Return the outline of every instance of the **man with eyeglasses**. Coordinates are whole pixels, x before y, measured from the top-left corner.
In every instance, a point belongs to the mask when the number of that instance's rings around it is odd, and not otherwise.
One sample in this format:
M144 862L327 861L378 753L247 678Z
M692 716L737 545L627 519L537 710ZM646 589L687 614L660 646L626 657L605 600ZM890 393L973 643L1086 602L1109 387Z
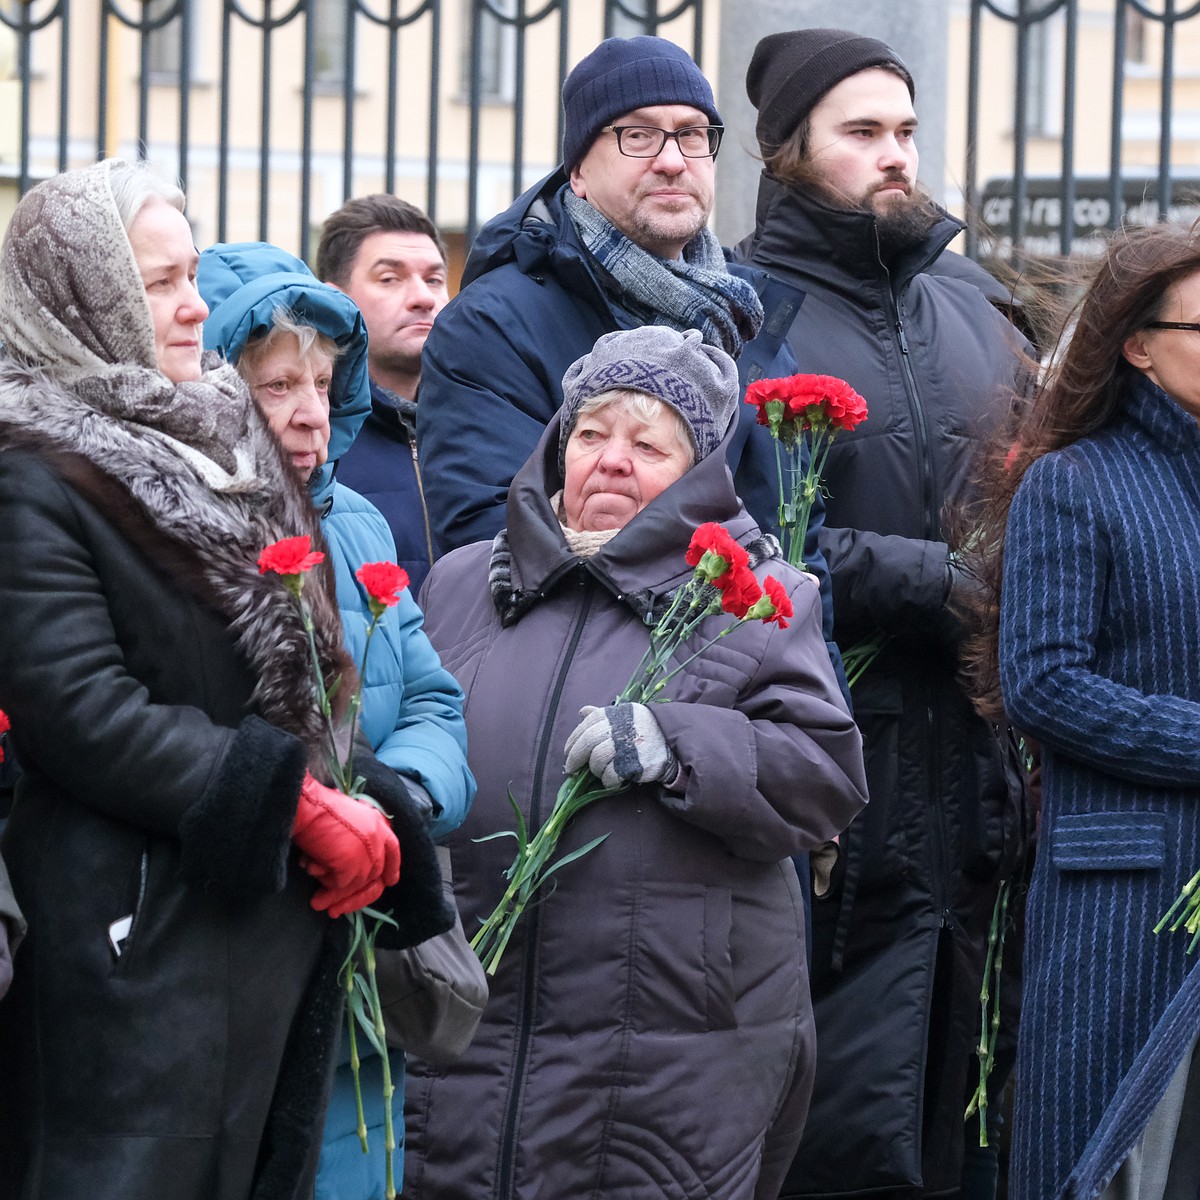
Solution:
M566 369L605 333L652 323L702 331L705 340L738 358L741 381L795 372L784 338L803 295L750 268L727 268L722 249L706 225L713 205L715 159L724 131L709 83L685 50L659 37L608 38L571 70L563 88L563 164L480 230L466 265L461 293L444 309L424 348L417 430L435 536L443 551L495 535L506 522L504 507L509 484L562 402L561 381ZM762 528L773 529L778 519L774 446L748 406L741 406L740 424L728 454L740 495ZM825 580L814 531L809 565Z
M737 257L805 290L806 300L788 338L803 370L841 374L867 399L865 424L837 440L826 463L827 513L820 540L832 572L836 631L843 648L865 638L885 638L883 650L854 688L855 714L865 737L870 804L843 838L830 892L814 910L813 992L818 1039L818 1066L809 1123L782 1197L988 1197L996 1193L996 1127L981 1153L977 1120L963 1125L968 1098L979 1077L980 995L989 930L1000 881L1023 860L1026 811L1006 744L974 710L958 674L963 605L971 584L950 551L947 515L970 511L973 449L1022 391L1021 337L971 282L929 273L961 226L917 185L917 119L913 76L894 50L876 39L837 29L802 29L763 37L752 55L746 80L763 161L755 230L735 251ZM989 1090L996 1095L1011 1064L1014 1013L1008 1011ZM1013 935L1003 958L1003 989L1020 980L1019 938Z

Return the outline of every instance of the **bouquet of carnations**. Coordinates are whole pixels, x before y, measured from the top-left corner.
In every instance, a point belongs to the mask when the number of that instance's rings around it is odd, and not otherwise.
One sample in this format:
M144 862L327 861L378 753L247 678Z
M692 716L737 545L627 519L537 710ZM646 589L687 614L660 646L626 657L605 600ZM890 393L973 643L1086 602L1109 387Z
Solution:
M257 559L260 573L274 572L280 576L297 603L308 637L319 704L326 724L325 758L336 789L362 802L381 807L363 791L364 780L353 771L353 752L362 688L372 636L387 609L398 604L400 593L409 585L408 573L392 562L364 563L354 575L366 590L371 615L359 668L359 684L347 703L348 736L345 757L340 756L333 720L332 689L327 686L320 667L311 614L303 596L304 578L311 569L324 560L324 553L312 551L308 536L284 539L265 548ZM392 1106L394 1093L386 1042L382 1007L376 976L375 942L383 925L396 925L391 917L367 906L344 917L350 924L350 947L338 977L346 993L348 1043L356 1096L357 1130L364 1154L368 1149L360 1080L360 1063L356 1032L360 1028L381 1059L385 1129L385 1187L388 1200L396 1197L393 1157L396 1146Z
M782 583L769 575L761 585L750 568L748 552L720 525L709 522L697 528L685 556L694 574L675 591L663 616L651 627L649 645L630 681L613 703L668 703L664 691L669 681L712 645L749 621L762 621L786 628L794 609ZM502 831L481 840L513 836L517 842L517 855L505 875L509 882L501 900L476 933L471 943L489 975L494 974L515 928L527 906L554 873L590 852L606 839L605 833L555 861L558 840L571 820L584 807L626 789L627 783L605 788L585 765L568 776L560 787L552 810L544 825L531 836L518 803L510 793L508 798L516 814L517 831ZM706 618L724 610L736 619L678 662L672 661Z

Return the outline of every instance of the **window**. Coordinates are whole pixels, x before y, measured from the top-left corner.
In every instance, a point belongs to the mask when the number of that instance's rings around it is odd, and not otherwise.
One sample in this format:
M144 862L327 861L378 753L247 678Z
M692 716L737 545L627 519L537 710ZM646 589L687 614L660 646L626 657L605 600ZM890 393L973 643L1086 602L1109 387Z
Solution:
M148 72L152 82L176 83L180 76L183 59L184 26L181 16L184 6L190 0L147 0L143 12L145 21L155 21L162 18L168 18L165 23L145 33ZM193 38L196 20L193 14L189 33ZM188 65L195 66L191 47L189 47Z
M631 37L651 32L649 19L650 13L650 0L609 0L607 14L609 29L605 36Z
M1148 64L1148 29L1145 15L1133 9L1127 9L1125 14L1126 26L1125 59L1127 64L1144 65Z
M474 10L479 9L479 96L485 102L510 102L515 94L515 27L497 18L493 13L498 11L510 16L515 14L515 0L464 0L464 28L462 65L460 87L464 96L470 96L471 89L472 56L471 52L472 18Z
M1061 12L1033 22L1029 25L1026 44L1027 56L1026 79L1026 132L1037 137L1056 137L1061 135L1064 92L1063 62L1064 48L1064 27Z
M353 11L345 0L313 0L312 12L314 49L314 82L323 88L342 88L346 79L347 63L347 13Z

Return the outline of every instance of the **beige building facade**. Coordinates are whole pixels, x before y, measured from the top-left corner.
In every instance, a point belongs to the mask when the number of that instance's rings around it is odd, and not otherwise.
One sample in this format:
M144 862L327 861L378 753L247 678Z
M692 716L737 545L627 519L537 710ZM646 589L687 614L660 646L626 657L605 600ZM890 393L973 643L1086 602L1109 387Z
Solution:
M187 0L190 44L185 52L180 36L182 0L119 0L126 18L168 22L144 35L95 1L72 6L64 56L63 22L52 18L28 37L28 171L34 180L56 170L63 125L68 166L106 154L134 155L143 123L147 157L166 174L185 174L197 242L266 238L297 252L314 247L313 232L343 198L348 106L353 154L349 191L358 194L386 188L390 71L395 71L393 189L433 213L447 233L461 235L468 225L472 132L470 84L474 64L479 84L474 217L480 224L556 163L560 62L569 68L605 34L602 0L571 3L564 42L561 5L525 3L526 33L473 10L471 0L399 4L375 0L313 0L312 29L299 14L268 33L235 15L228 21L227 55L223 52L224 0ZM1109 174L1116 0L1077 0L1073 174L1084 180ZM1027 92L1025 170L1030 180L1055 180L1062 174L1068 26L1065 4L1031 28L1026 45ZM1125 174L1153 178L1158 172L1164 36L1160 23L1127 9L1120 156ZM1017 36L1014 24L986 12L980 25L977 186L1013 176ZM921 111L923 139L944 138L945 179L927 181L959 213L964 206L971 0L950 0L944 59L949 99L944 114ZM1200 16L1176 27L1171 86L1171 162L1176 177L1200 176L1200 23ZM14 33L0 27L0 223L11 209L20 172L21 120L20 58ZM691 50L699 40L701 65L711 79L739 79L745 64L721 63L721 4L706 0L700 22L691 8L657 30ZM757 173L752 129L738 125L728 132L719 170ZM53 12L54 0L0 0L0 16L14 24L22 7L32 23ZM640 32L629 12L646 11L646 0L625 0L612 28L621 35ZM753 213L717 213L718 231L728 240L745 231ZM181 156L181 54L187 53L187 156ZM1053 207L1053 197L1033 198L1028 209L1031 228ZM392 33L380 22L392 7L415 16ZM224 205L220 173L223 96L227 123ZM312 88L305 101L306 36L312 40ZM1080 197L1076 214L1101 215L1095 197ZM303 210L306 110L308 115L307 229ZM240 10L258 20L264 0L241 0ZM1006 216L1003 202L980 201L993 221ZM516 13L516 0L486 0L496 11ZM65 68L68 85L66 112L60 120L60 88ZM1054 9L1055 4L1028 0L1027 9ZM464 237L451 239L461 257ZM431 155L437 182L429 188Z

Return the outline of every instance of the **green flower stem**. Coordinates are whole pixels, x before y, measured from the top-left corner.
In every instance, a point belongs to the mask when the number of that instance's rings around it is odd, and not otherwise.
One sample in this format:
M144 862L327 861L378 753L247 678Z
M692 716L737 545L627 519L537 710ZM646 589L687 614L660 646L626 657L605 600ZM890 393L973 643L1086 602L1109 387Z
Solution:
M1182 928L1193 936L1186 950L1189 954L1194 950L1200 938L1200 892L1196 891L1200 884L1200 870L1185 885L1171 906L1154 927L1153 933L1157 934L1168 927L1173 933Z
M357 1045L356 1025L351 1006L351 997L355 987L355 974L352 953L342 969L345 978L346 1006L348 1017L348 1036L350 1051L350 1062L354 1087L356 1107L356 1131L364 1154L369 1152L368 1140L362 1096L360 1076L360 1058ZM361 914L355 913L350 918L352 922L361 922Z
M583 808L595 801L615 794L625 788L600 787L588 768L584 767L572 774L560 787L553 810L546 822L534 837L519 847L517 857L509 871L510 883L500 901L470 943L489 975L494 975L504 951L521 917L535 895L559 864L551 864L559 839L572 818Z
M385 1200L394 1200L397 1194L394 1172L394 1154L396 1146L393 1111L395 1088L391 1073L382 1008L378 987L374 943L380 927L377 923L375 930L365 939L364 951L367 985L367 1007L372 1017L381 1061L383 1086L385 1147Z
M349 708L350 719L349 736L344 770L347 792L352 788L354 779L353 764L353 756L358 718L361 706L361 689L365 684L367 660L371 641L384 609L381 605L376 612L376 602L371 602L372 619L367 631L359 668L360 685L351 700Z
M976 1055L979 1061L979 1081L965 1112L964 1121L978 1112L979 1124L979 1146L984 1148L988 1147L987 1124L988 1095L987 1086L994 1064L995 1050L1001 1023L1000 1002L1000 991L1003 957L1007 928L1007 915L1013 880L1007 878L1001 885L995 902L990 926L987 951L980 993L981 1020L980 1039L976 1049Z

